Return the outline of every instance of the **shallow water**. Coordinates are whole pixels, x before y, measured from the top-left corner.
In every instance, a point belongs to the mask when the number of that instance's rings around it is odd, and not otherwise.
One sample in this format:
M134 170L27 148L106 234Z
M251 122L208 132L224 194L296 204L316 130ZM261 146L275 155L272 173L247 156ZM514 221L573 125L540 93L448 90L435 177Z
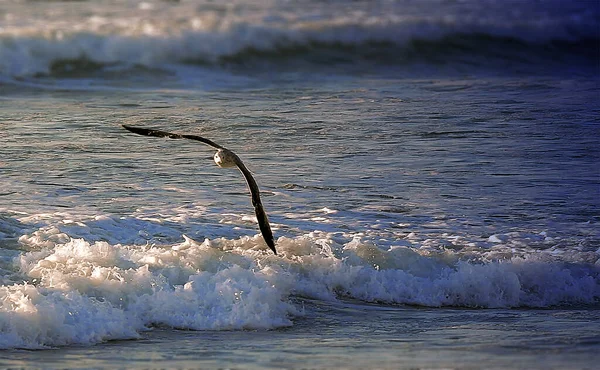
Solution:
M600 340L597 328L598 314L596 310L486 310L409 308L372 306L347 302L329 303L307 301L302 303L311 313L295 322L294 327L267 331L179 331L171 329L157 328L143 333L140 339L133 341L116 341L89 347L76 347L57 350L37 351L14 350L3 353L1 359L2 366L35 368L42 367L95 368L155 368L204 368L208 367L231 368L354 368L480 368L482 363L488 368L586 368L595 360L593 352Z
M227 7L201 2L76 2L28 3L8 1L1 5L0 52L0 258L0 341L2 365L9 367L120 368L176 367L311 368L588 368L598 348L600 217L600 131L598 7L587 2L533 4L513 3L521 12L508 12L492 1L434 2L427 8L409 1L344 4L316 1L303 8L282 1L266 5L240 3ZM197 142L143 137L126 132L121 123L204 136L238 153L256 177L273 228L279 256L272 255L261 237L243 178L237 171L214 166L212 149Z

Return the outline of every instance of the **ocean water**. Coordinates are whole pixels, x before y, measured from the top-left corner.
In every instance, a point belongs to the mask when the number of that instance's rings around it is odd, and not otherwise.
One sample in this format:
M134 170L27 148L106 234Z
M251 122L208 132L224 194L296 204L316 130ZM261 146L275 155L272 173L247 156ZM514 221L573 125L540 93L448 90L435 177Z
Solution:
M5 1L0 6L0 367L21 368L545 368L594 368L600 348L600 6L597 1L398 0L394 1L235 1L225 5L210 1ZM244 179L237 170L217 168L212 159L213 149L198 142L137 136L121 128L122 124L201 135L237 152L256 177L275 237L278 255L271 253L261 236Z

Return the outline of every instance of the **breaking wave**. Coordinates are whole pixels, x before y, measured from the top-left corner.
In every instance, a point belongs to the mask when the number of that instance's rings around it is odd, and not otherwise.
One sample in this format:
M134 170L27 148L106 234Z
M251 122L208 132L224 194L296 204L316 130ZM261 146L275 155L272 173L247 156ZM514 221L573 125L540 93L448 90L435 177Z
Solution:
M533 23L529 26L499 24L416 21L380 19L365 21L334 21L282 26L250 23L242 21L219 29L148 32L135 32L116 29L106 33L93 30L68 31L43 29L24 32L0 32L0 75L16 78L45 75L64 76L77 76L103 70L136 67L159 67L171 64L198 64L204 66L241 66L248 67L267 66L296 67L303 64L315 67L327 65L378 63L397 65L416 63L432 63L437 65L451 63L467 63L475 66L489 64L490 60L505 63L539 63L560 62L596 64L600 55L597 46L600 42L600 34L594 24L545 24Z
M195 240L177 233L159 220L103 216L75 218L63 214L3 216L0 220L3 256L14 256L5 261L0 292L0 348L41 348L77 344L91 344L112 339L136 338L140 332L155 326L200 330L271 329L293 325L294 317L303 315L302 305L296 302L303 299L335 300L348 298L381 304L483 308L544 307L582 305L597 305L600 301L600 272L597 252L575 252L568 256L559 255L561 249L514 250L498 244L488 250L471 249L467 252L457 252L449 248L406 247L401 239L396 246L384 249L355 235L347 235L345 240L331 233L317 231L294 237L280 237L277 241L280 256L274 256L267 248L260 236ZM156 236L166 236L172 240L154 244L147 234L149 230ZM498 235L493 241L509 237Z

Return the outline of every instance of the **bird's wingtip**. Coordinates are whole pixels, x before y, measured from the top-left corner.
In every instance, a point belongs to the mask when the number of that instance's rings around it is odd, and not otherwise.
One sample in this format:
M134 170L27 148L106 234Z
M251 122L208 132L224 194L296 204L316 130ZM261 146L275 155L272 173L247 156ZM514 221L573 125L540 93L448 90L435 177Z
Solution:
M131 132L135 132L135 127L125 124L121 124L122 128L123 128Z
M130 131L135 131L136 129L136 127L129 125L125 124L121 124L122 127Z
M173 135L173 134L168 133L150 129L122 124L122 127L131 132L139 135L150 136L154 136L161 137Z
M269 248L271 249L274 254L274 255L278 255L277 250L276 250L274 242L270 242L272 243L268 243Z

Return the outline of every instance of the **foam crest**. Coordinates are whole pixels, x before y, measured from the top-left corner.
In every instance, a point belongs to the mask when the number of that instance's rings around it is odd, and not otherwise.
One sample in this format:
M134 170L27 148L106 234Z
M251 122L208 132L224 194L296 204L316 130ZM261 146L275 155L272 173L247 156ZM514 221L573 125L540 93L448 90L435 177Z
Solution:
M296 293L313 297L324 298L341 295L370 302L419 305L436 307L445 306L473 307L547 307L564 304L597 304L600 297L600 271L595 265L566 263L549 259L543 251L498 260L472 261L450 250L439 254L399 247L384 251L367 242L356 238L345 245L334 247L339 257L333 257L325 253L318 255L312 254L291 258L297 262L290 265L289 270L297 274ZM285 256L292 250L299 250L292 245L286 248L284 243Z
M247 247L237 253L227 252L207 241L199 243L187 238L183 243L164 247L150 246L140 247L100 242L89 243L81 239L72 239L66 243L23 254L19 259L21 273L36 286L30 284L5 286L4 313L2 320L9 328L0 341L4 347L17 347L32 348L73 344L89 344L111 339L130 337L146 327L161 326L201 330L268 329L291 325L290 315L299 312L287 299L292 282L272 267L264 266L245 254L261 254ZM87 315L70 324L64 324L71 313L78 310ZM105 328L103 315L110 315L116 326L126 328L115 332L110 321ZM56 324L45 325L45 319Z
M283 301L288 290L278 287L280 278L273 275L271 269L252 271L236 265L214 273L202 271L189 277L189 282L172 290L161 290L151 295L142 295L132 307L139 315L146 317L155 325L165 325L171 327L201 330L266 329L292 325L288 315L297 311L290 304Z
M0 326L2 330L0 336L0 348L41 348L74 344L92 344L112 339L138 338L138 331L142 328L138 320L129 316L125 312L97 299L80 294L75 291L64 292L26 284L0 287Z
M49 214L24 216L17 220L10 218L3 229L25 234L19 240L24 251L14 261L22 280L3 284L0 290L1 300L0 323L4 329L0 335L0 346L7 348L35 348L76 344L91 344L116 338L131 338L150 327L159 326L199 330L270 329L292 325L295 317L303 312L294 302L297 296L329 301L346 298L383 304L403 304L433 307L551 307L559 305L594 305L600 303L600 272L597 252L594 260L592 251L572 252L569 262L562 260L553 249L510 248L495 241L510 239L498 233L486 249L460 248L433 248L427 240L422 245L414 232L407 236L411 243L398 239L398 245L384 248L358 235L316 231L292 237L280 236L277 241L279 257L269 252L260 235L197 241L186 236L174 242L136 244L132 235L140 226L147 227L156 235L178 230L175 226L130 218L95 217ZM90 240L69 236L71 232L78 234L90 233ZM106 241L96 240L112 231L116 232ZM454 238L455 242L470 245L470 241ZM547 234L537 236L547 242ZM510 233L511 241L520 237Z

